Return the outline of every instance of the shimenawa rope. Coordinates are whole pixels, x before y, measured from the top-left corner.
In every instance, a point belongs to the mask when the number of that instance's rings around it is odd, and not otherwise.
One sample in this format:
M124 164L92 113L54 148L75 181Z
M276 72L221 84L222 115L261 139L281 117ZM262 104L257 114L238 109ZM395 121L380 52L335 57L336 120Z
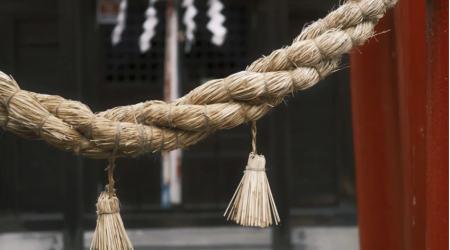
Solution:
M284 96L294 91L306 89L337 69L340 56L350 51L353 47L361 44L373 35L373 27L386 10L394 6L397 0L354 0L346 3L322 19L311 24L296 38L291 46L275 51L271 54L256 61L244 71L232 75L224 79L212 80L198 87L185 96L169 104L157 100L135 105L133 109L126 107L119 107L96 115L96 119L92 119L93 115L87 106L70 100L62 101L62 97L44 95L21 91L13 79L3 74L0 77L0 100L4 105L8 99L9 110L0 107L0 124L6 124L5 128L23 137L30 139L44 139L56 147L93 158L109 158L113 149L115 134L115 125L118 120L123 131L117 150L117 157L133 155L144 152L153 152L163 149L168 151L181 147L187 147L206 137L216 129L228 129L250 120L258 120L272 108L282 102ZM135 117L145 117L145 124L141 129L134 122ZM51 113L42 128L38 129L47 114ZM142 134L148 139L142 151ZM203 116L208 113L207 124Z

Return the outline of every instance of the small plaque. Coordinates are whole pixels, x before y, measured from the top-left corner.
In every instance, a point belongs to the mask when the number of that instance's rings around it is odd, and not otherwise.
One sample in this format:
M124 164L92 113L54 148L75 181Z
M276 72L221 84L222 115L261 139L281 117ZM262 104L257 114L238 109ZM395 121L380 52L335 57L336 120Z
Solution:
M100 24L116 24L117 22L117 18L119 13L120 5L120 0L97 0L97 22Z

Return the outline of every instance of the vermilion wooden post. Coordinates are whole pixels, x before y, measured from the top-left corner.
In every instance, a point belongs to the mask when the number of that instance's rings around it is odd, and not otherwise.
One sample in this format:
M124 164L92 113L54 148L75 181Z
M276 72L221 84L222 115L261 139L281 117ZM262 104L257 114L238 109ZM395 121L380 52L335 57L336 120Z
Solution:
M418 250L424 250L426 238L425 234L427 201L426 196L427 156L426 141L426 99L427 95L426 80L426 1L400 1L395 10L395 30L397 57L397 70L398 84L399 116L402 167L403 171L403 210L403 220L405 249Z
M359 222L361 250L378 249L428 249L433 250L448 249L448 93L448 1L442 0L430 1L400 1L393 14L389 13L381 20L376 29L380 31L391 29L389 33L377 36L378 43L372 40L360 49L362 55L355 51L351 56L352 104Z
M377 37L378 42L372 38L368 43L351 53L351 84L353 125L356 177L359 229L361 250L391 250L404 249L402 208L403 187L402 170L400 158L400 146L396 77L396 62L394 20L393 12L389 11L376 27L376 32L392 30Z
M449 83L448 79L449 73L449 39L449 0L433 0L427 6L427 135L427 198L426 245L426 249L434 250L449 249L449 232L448 228L449 218L448 213L449 199L448 201L449 151L448 143L449 137L448 133L449 123L448 119L449 111Z

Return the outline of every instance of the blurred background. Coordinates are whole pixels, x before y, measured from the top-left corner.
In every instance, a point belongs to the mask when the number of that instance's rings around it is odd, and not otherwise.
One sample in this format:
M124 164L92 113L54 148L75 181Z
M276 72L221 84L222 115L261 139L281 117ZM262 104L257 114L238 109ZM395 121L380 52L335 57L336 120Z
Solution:
M121 215L135 249L300 249L305 250L358 249L358 239L349 78L348 59L345 55L342 62L343 68L310 89L297 93L258 122L258 149L267 159L268 177L281 218L281 225L265 229L240 227L222 216L242 176L251 148L250 123L225 131L219 131L182 153L179 193L182 201L174 202L161 201L165 190L160 153L142 155L137 158L117 159L115 174L117 194L121 202ZM339 3L335 0L220 0L223 10L208 16L213 1L197 0L193 3L198 13L193 18L196 28L190 50L186 51L186 25L182 22L187 10L179 1L151 1L158 20L149 50L143 53L139 46L149 0L128 0L124 29L119 44L112 46L111 36L115 25L109 21L119 13L121 1L89 0L1 0L0 5L0 70L12 75L23 89L82 101L95 112L123 105L134 104L148 100L164 100L164 88L168 73L178 78L179 94L183 95L210 79L222 78L243 70L256 59L292 42L306 24L323 17ZM96 222L95 203L107 180L105 170L108 161L83 158L54 148L41 141L29 141L2 130L0 140L0 249L70 249L77 250L89 248ZM227 31L220 45L212 41L215 30L207 28L214 14L224 18L222 25ZM166 8L174 8L178 29L170 35ZM175 71L168 70L167 52L176 53ZM168 49L167 39L175 39L179 51Z

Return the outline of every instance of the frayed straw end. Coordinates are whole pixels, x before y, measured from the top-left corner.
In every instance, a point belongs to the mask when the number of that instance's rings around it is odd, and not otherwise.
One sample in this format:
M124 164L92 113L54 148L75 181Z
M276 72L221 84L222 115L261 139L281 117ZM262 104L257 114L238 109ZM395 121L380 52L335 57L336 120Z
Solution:
M101 193L98 199L97 208L97 215L98 213L97 223L90 250L133 250L132 245L126 233L120 214L120 203L115 193L106 191Z
M244 226L267 227L272 224L274 220L277 225L280 220L272 195L265 170L265 164L266 162L264 156L251 153L249 157L248 163L242 179L224 215L225 217L228 214L227 220L232 220ZM272 219L272 213L274 218Z

